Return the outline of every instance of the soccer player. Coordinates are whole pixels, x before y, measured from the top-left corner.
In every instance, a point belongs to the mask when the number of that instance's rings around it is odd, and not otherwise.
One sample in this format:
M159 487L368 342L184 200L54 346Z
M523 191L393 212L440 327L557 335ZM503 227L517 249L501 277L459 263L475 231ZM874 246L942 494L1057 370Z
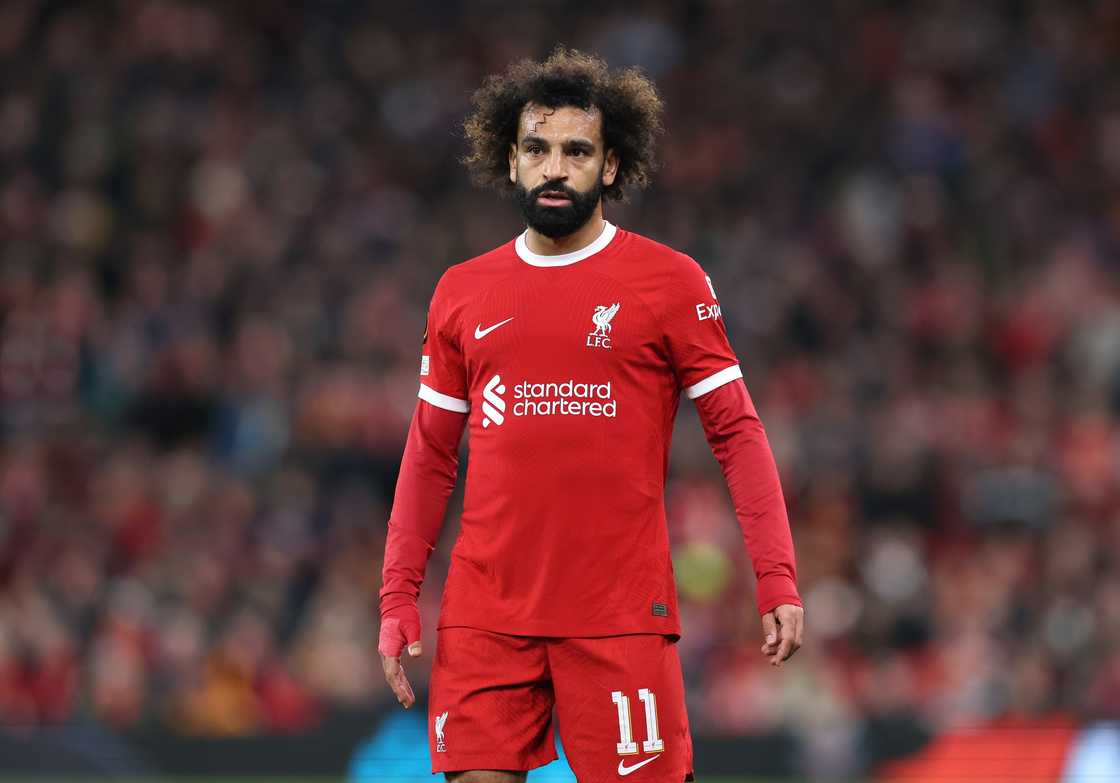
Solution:
M445 271L431 300L419 372L419 398L406 444L389 525L383 572L379 648L388 682L405 708L415 699L399 659L421 655L418 594L457 475L458 443L469 425L469 457L463 513L442 600L429 698L429 738L434 770L459 783L514 783L555 757L553 717L580 783L622 780L676 783L692 778L692 751L676 644L681 631L666 525L664 491L671 434L681 392L694 401L711 447L721 466L755 571L764 642L760 651L777 667L801 646L803 619L791 537L775 462L727 336L713 282L691 257L603 220L603 202L648 182L663 107L653 85L635 70L611 70L598 58L560 47L545 62L523 61L484 82L465 127L472 150L465 162L481 183L513 191L528 226L515 240Z

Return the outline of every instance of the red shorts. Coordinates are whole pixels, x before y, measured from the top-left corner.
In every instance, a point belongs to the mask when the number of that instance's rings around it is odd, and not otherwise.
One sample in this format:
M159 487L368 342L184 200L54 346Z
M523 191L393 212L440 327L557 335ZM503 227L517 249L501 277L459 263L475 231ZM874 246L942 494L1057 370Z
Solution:
M692 748L685 707L682 676L676 645L665 636L646 634L596 638L556 638L511 636L456 626L439 630L429 698L429 740L434 773L477 769L526 771L557 759L553 736L553 710L568 759L580 783L679 783L692 777Z

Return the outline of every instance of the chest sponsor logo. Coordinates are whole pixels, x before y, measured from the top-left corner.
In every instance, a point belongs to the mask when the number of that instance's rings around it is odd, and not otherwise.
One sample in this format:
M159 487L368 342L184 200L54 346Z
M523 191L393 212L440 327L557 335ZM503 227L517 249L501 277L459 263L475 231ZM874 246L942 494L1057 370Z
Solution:
M620 303L616 302L610 305L597 305L591 318L595 328L588 335L585 343L587 347L604 348L609 350L611 346L610 334L612 330L612 321L620 309Z
M544 416L587 416L599 418L617 418L617 401L614 397L611 380L604 383L593 383L570 380L555 382L544 382L520 381L512 385L512 406L505 399L507 387L498 373L487 382L482 395L483 427L488 428L492 425L502 426L510 412L515 417Z

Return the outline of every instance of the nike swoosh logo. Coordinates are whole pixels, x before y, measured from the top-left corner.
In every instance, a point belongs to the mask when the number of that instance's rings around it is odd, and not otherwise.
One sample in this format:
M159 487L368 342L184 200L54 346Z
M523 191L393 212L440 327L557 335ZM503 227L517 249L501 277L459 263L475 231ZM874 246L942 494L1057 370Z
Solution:
M476 340L480 339L501 326L513 320L513 316L509 318L484 329L481 328L481 324L476 325L476 328L474 334Z
M620 761L618 767L618 774L621 776L626 776L646 765L656 760L660 756L652 756L632 766L627 767L624 761Z

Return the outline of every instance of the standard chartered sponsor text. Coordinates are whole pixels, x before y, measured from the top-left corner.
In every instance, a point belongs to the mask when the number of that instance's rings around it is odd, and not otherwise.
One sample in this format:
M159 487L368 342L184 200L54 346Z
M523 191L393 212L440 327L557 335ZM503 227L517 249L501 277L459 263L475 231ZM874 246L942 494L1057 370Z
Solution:
M513 392L514 403L513 416L578 415L613 418L617 416L617 402L612 396L611 382L597 383L570 381L534 383L523 381L514 385Z

